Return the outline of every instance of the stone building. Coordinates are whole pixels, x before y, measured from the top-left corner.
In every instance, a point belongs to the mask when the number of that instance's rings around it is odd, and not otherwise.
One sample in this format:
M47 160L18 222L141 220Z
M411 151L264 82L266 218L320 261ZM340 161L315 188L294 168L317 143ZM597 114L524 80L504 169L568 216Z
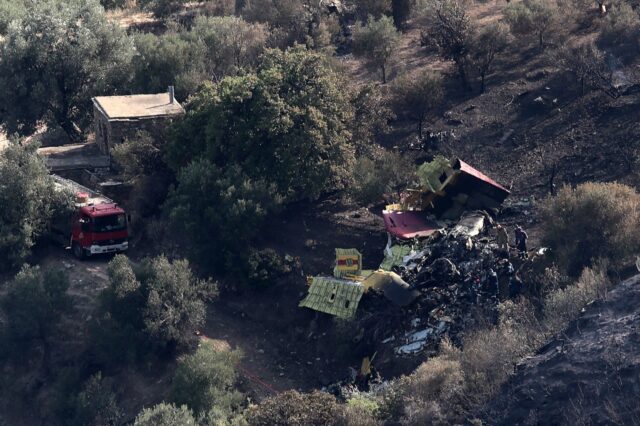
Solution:
M184 109L175 99L172 86L167 93L120 96L110 96L96 97L92 99L94 107L94 121L96 142L101 152L108 155L111 148L127 139L135 136L138 131L145 131L156 137L160 137L164 134L167 125L175 118L185 113Z

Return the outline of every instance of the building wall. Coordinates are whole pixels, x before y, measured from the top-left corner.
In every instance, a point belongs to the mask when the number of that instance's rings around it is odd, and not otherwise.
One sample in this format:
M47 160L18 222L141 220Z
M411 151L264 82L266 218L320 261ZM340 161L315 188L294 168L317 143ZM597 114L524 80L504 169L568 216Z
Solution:
M117 120L109 120L96 109L94 109L94 113L96 140L100 149L104 154L108 155L113 147L125 141L125 139L133 139L139 131L145 131L155 138L161 138L166 137L167 126L173 121L174 116L135 119Z

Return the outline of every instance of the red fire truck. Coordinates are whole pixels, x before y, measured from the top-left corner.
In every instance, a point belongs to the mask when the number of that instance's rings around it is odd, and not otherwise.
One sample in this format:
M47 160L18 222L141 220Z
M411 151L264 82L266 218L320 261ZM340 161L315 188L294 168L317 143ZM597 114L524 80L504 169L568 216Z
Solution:
M77 258L82 259L97 254L122 252L128 249L128 219L125 211L112 200L99 193L68 179L53 174L56 187L74 194L75 198L75 208L71 216L58 218L53 221L51 229L53 238L68 246Z

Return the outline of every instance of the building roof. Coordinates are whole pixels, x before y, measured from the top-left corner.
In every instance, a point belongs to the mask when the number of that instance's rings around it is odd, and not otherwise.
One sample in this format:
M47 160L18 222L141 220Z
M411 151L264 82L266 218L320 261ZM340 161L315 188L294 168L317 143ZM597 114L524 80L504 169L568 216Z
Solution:
M124 96L103 96L93 98L94 105L109 119L149 118L155 117L179 115L185 112L182 106L175 100L171 104L169 92L166 93L130 95Z

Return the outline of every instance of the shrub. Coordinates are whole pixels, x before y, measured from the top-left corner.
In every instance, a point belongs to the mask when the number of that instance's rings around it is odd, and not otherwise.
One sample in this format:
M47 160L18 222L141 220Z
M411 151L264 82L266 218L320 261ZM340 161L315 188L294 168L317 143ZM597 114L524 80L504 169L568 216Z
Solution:
M602 30L598 38L598 44L605 49L610 50L623 57L630 59L636 58L640 52L640 15L638 10L633 8L628 2L620 1L612 5L606 16Z
M565 329L569 322L577 317L580 313L583 307L595 299L604 297L611 284L606 274L606 270L599 264L595 269L585 268L576 283L565 288L559 288L552 291L545 297L543 301L545 325L551 333L555 333Z
M76 397L75 414L72 424L77 425L110 425L114 426L119 424L123 417L123 413L119 406L115 395L111 388L102 377L100 372L90 377L85 383L81 391Z
M542 242L551 249L551 254L561 268L573 277L577 276L584 267L592 264L593 259L604 258L610 260L612 267L622 267L630 256L637 254L640 244L640 195L632 188L618 183L585 183L574 188L563 187L555 197L547 198L540 206L543 231Z
M387 67L391 59L396 52L396 48L400 40L400 35L394 26L393 21L390 17L383 16L376 21L371 15L365 23L357 22L354 29L353 38L353 48L355 54L365 57L371 65L381 70L383 83L387 83Z
M413 169L412 165L398 153L379 149L373 156L373 158L366 157L362 157L357 160L353 173L353 182L349 190L349 194L356 200L361 203L375 203L381 201L384 194L389 193L405 186L413 180L413 175L409 171Z
M21 144L17 142L10 142L8 147L0 151L0 206L0 259L0 270L7 269L18 266L24 262L31 253L31 249L39 238L44 235L51 221L58 214L64 214L72 205L72 195L62 191L56 191L53 181L43 161L37 154L37 144Z
M332 395L324 392L316 391L306 394L295 391L287 391L265 400L260 404L250 408L247 414L248 425L255 426L287 425L294 426L328 426L341 424L342 419L340 406Z
M430 0L425 12L426 28L421 33L421 40L423 45L437 49L438 53L445 59L454 61L463 84L467 86L467 79L466 68L476 29L468 14L466 5L463 0Z
M134 426L196 426L196 421L190 409L184 405L178 407L172 404L168 404L163 402L151 408L144 409L139 413L134 422Z
M475 35L471 51L471 60L480 75L481 81L481 92L485 92L485 84L486 76L490 71L497 55L504 51L507 46L507 41L508 31L505 25L499 23L485 26Z
M352 97L351 103L354 110L352 127L353 141L356 148L356 154L369 156L373 155L378 145L374 142L378 136L386 134L390 129L389 123L395 116L388 104L390 104L378 86L371 84L367 84L358 89Z
M258 250L252 249L248 258L247 271L247 279L249 284L254 287L261 288L267 287L284 274L291 270L285 263L283 258L275 251L271 249Z
M237 351L218 351L210 341L202 341L196 352L186 356L179 365L173 380L172 397L177 404L184 404L193 410L196 415L209 413L213 410L219 413L219 417L229 416L241 406L244 396L234 389L237 379L236 365L240 362L241 353Z
M25 12L24 0L14 0L10 1L4 0L0 2L0 35L6 34L9 24L13 21L19 20Z
M46 269L42 270L38 267L25 266L9 284L6 292L0 300L0 306L5 318L1 331L2 341L0 352L8 352L21 362L27 362L36 348L42 352L42 360L45 370L50 367L51 346L54 340L54 334L58 328L61 318L72 309L72 301L67 292L69 285L68 277L63 271Z
M292 46L296 43L305 43L308 32L311 15L313 12L311 2L306 2L298 0L244 0L244 6L241 12L241 16L248 21L266 23L271 27L270 34L272 38L271 46L275 45L282 48Z
M90 124L92 117L92 96L105 93L114 94L126 87L126 81L129 76L129 65L133 52L133 45L124 30L108 20L98 0L70 1L40 0L26 2L25 20L10 26L0 49L0 95L10 107L0 107L0 121L7 132L29 136L44 123L50 128L60 125L73 141L82 139L81 128Z
M204 302L217 294L216 283L200 280L193 276L188 262L184 260L170 261L162 256L151 259L144 259L135 270L125 256L119 254L109 263L108 270L110 285L101 295L99 315L93 327L95 346L104 355L107 362L118 362L129 361L152 350L162 353L171 352L175 349L184 347L194 339L194 331L204 323L206 308Z
M355 11L357 17L362 20L366 20L368 16L372 16L377 19L391 12L392 0L350 0L346 3L349 8Z
M544 42L546 35L553 31L558 23L557 17L558 12L550 0L524 0L521 2L510 3L504 10L505 19L509 25L513 34L518 35L528 35L532 34L536 35L541 49L544 47Z
M399 78L394 82L393 91L397 108L408 116L412 121L417 122L417 132L420 139L423 137L423 125L428 115L441 102L443 94L442 82L440 76L429 71L423 71L419 75L415 76L406 75Z

